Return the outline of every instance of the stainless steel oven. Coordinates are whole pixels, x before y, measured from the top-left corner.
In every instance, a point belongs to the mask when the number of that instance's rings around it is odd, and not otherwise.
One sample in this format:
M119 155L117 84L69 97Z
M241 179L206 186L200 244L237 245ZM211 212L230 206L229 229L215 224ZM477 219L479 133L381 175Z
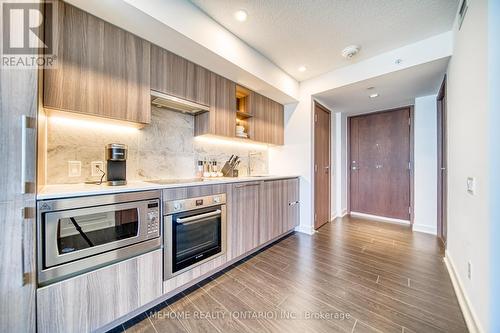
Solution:
M38 280L41 285L46 284L93 269L147 252L161 247L161 191L146 191L109 195L104 195L54 200L38 201Z
M166 202L164 209L165 213L164 222L164 281L205 262L213 259L226 253L226 194L219 194L214 195Z

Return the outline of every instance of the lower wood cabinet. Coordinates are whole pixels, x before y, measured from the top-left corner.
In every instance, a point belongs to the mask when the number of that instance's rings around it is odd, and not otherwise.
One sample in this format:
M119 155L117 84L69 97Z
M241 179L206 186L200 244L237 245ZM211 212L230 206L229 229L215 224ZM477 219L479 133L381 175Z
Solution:
M296 227L299 220L299 190L298 178L291 179L264 181L261 186L260 203L259 236L259 242L262 244L274 239Z
M91 332L121 317L154 300L162 295L162 249L143 255L79 276L44 287L37 290L37 322L38 332L46 332L50 333L61 332Z
M246 253L259 246L259 218L260 190L261 182L250 182L248 183L242 183L234 184L232 188L231 226L231 232L229 246L230 246L229 257L231 259Z

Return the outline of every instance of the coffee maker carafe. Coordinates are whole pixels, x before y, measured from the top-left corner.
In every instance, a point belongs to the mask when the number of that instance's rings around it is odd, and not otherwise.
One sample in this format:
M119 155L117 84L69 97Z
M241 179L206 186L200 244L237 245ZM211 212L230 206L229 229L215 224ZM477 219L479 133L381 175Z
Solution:
M114 143L106 146L107 173L107 184L112 186L125 185L127 184L126 177L126 165L127 153L128 147L123 144Z

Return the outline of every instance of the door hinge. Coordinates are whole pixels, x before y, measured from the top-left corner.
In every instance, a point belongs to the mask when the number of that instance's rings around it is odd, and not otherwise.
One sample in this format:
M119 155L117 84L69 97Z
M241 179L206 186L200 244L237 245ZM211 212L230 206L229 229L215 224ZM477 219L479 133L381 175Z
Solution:
M317 215L315 212L314 217L314 218L315 223L317 219Z
M408 207L408 214L411 215L411 207L412 206Z
M408 118L408 125L411 126L411 118Z
M408 170L411 170L411 162L408 162Z
M314 119L316 119L313 121L317 122L318 120L318 116L316 112L315 115Z
M315 164L314 169L315 172L317 172L317 164Z

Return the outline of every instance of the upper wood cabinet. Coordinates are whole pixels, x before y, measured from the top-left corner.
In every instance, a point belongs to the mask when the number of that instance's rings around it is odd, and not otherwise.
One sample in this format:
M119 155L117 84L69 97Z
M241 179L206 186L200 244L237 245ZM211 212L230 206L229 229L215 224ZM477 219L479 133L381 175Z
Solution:
M235 96L236 92L236 84L233 82L225 78L214 73L210 73L210 111L195 116L195 135L211 134L220 136L235 137L236 115L236 100Z
M206 69L155 45L151 46L151 89L202 104L206 105L210 105L211 72Z
M150 123L150 43L138 37L85 12L58 0L58 36L54 42L57 53L57 66L53 69L44 69L44 107L58 109L141 123Z
M283 105L280 104L266 97L256 93L253 93L253 97L251 105L253 109L253 140L278 145L284 145L284 114Z

